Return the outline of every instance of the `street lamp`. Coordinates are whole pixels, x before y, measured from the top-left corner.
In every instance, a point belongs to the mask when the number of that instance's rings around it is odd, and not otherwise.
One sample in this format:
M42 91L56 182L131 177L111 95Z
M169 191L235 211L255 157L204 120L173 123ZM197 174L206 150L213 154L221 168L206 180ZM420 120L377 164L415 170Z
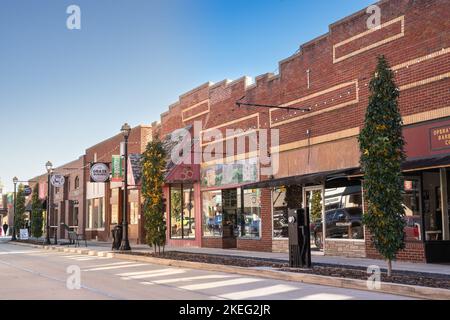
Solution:
M51 206L50 203L50 196L51 186L50 188L51 181L52 163L49 161L48 161L45 166L48 174L48 181L47 200L47 205L46 224L46 236L45 243L46 245L50 245L51 244L50 239L50 229L49 222L50 210Z
M12 232L12 236L11 240L14 241L16 241L17 240L16 235L15 224L16 206L17 188L17 184L19 180L17 177L15 177L13 178L14 188L14 208L13 221Z
M124 159L125 163L124 174L123 203L122 228L122 239L121 243L120 250L125 251L130 251L131 249L129 242L128 235L128 217L127 219L128 211L128 183L127 179L128 175L128 139L131 131L131 127L126 123L122 126L121 131L124 137Z

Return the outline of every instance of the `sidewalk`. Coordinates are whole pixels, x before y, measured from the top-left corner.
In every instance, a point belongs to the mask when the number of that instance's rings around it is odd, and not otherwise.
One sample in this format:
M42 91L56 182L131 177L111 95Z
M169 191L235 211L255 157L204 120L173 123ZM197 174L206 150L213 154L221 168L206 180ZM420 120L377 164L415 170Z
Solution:
M260 252L231 249L183 247L182 247L166 246L165 251L175 251L191 253L213 254L220 255L265 259L287 261L289 260L287 253ZM312 257L312 262L316 263L347 266L362 267L367 267L373 265L383 268L387 268L387 263L382 260L362 258L350 258L334 256L324 256L313 252ZM450 265L401 262L393 262L393 266L394 270L403 270L407 271L450 275ZM107 242L87 241L88 248L100 251L111 251L111 243ZM131 244L132 250L136 252L154 252L148 245L142 245ZM80 243L82 249L84 243Z

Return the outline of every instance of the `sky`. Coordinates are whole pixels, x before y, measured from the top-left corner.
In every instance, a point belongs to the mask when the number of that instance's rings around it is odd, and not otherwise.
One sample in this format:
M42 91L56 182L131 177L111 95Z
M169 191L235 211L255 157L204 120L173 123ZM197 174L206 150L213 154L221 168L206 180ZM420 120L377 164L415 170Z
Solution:
M149 124L160 119L160 114L182 94L208 81L218 82L224 79L236 79L246 75L252 77L269 72L277 72L278 62L296 52L301 44L327 32L330 24L368 6L375 1L365 0L137 0L0 0L0 179L6 191L12 191L12 179L15 175L21 180L28 180L45 172L45 164L49 159L56 167L76 159L89 147L118 133L123 123L127 122L131 125ZM80 7L81 13L81 30L69 30L65 24L68 18L67 7L74 4Z

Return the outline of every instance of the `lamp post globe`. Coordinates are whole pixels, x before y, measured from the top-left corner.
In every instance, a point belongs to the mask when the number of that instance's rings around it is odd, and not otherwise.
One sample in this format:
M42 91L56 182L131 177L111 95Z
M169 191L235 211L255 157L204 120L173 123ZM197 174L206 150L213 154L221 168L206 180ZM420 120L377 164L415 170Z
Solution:
M131 128L129 124L127 123L126 123L121 127L121 131L125 138L128 138L131 131Z
M48 161L45 166L48 173L50 173L52 169L52 165L53 166L51 162L49 161Z

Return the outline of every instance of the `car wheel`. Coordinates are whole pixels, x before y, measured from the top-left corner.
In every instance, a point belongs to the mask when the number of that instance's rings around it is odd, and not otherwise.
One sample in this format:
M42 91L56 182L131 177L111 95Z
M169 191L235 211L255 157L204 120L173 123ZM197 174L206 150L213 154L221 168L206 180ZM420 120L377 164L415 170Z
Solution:
M323 247L323 241L322 232L319 232L315 233L314 237L314 241L315 245L318 249L322 249Z

